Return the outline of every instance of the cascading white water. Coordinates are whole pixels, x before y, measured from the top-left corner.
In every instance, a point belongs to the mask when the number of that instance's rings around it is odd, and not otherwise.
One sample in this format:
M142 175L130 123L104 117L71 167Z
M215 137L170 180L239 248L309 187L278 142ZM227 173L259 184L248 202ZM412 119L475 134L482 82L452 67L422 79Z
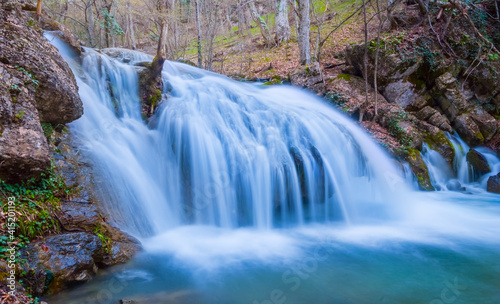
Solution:
M166 63L164 77L167 98L149 125L145 124L140 113L135 62L152 59L148 55L126 50L105 50L118 60L87 48L81 65L67 46L48 32L47 37L55 44L76 75L85 112L82 118L71 124L71 134L94 169L102 205L118 226L141 238L145 251L130 262L102 273L88 284L51 298L48 302L58 304L115 303L124 298L134 298L139 303L295 303L445 303L441 295L449 295L448 286L461 286L455 303L496 303L500 300L495 279L500 272L499 252L500 208L498 196L481 191L472 195L448 191L429 193L408 190L408 185L414 181L408 173L406 182L385 153L352 122L312 95L300 90L287 87L268 87L239 83L218 75L177 63ZM429 149L424 157L434 173L433 180L448 188L447 175L440 175L441 157ZM463 160L468 149L457 145L457 165ZM465 173L458 178L465 181Z
M491 169L491 172L483 175L474 172L474 170L467 160L467 154L471 148L456 134L454 135L447 134L448 138L454 147L455 155L452 169L447 162L438 152L431 149L425 144L422 150L422 157L429 171L429 175L432 183L437 190L454 190L480 192L485 191L488 178L500 172L500 160L494 152L485 147L477 147L476 150L486 158Z
M73 124L72 129L84 146L102 180L102 193L111 216L129 230L144 236L180 224L201 224L235 228L245 226L264 228L299 225L306 222L359 221L389 216L398 200L397 190L404 189L402 177L388 157L359 127L312 95L301 90L284 87L269 88L262 86L239 83L219 75L176 63L166 63L163 75L169 97L159 108L154 127L146 126L141 117L135 61L150 59L146 56L126 51L131 63L126 64L87 48L83 57L83 75L76 75L85 109L84 117Z

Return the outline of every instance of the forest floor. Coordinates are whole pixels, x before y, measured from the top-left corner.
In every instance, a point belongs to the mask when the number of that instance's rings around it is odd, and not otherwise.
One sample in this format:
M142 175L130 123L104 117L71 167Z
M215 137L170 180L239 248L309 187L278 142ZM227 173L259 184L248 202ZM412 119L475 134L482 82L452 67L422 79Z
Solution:
M215 58L212 71L238 79L269 79L277 76L282 79L286 78L299 64L299 53L296 29L291 19L291 33L290 40L286 43L270 48L266 48L259 30L253 23L251 30L244 33L245 35L238 35L238 29L234 28L225 35L216 37L214 50ZM340 74L340 68L335 72L330 68L342 66L344 62L342 53L347 45L363 40L363 14L357 14L330 35L322 49L320 61L324 68L326 76L331 73ZM337 0L333 6L327 9L321 32L321 40L325 37L360 6L358 0ZM311 32L310 37L312 54L315 50L318 33L318 23L315 18L311 18ZM194 43L180 56L193 62L197 62L196 43ZM377 22L373 22L369 29L373 32L375 27ZM375 8L368 7L368 15Z

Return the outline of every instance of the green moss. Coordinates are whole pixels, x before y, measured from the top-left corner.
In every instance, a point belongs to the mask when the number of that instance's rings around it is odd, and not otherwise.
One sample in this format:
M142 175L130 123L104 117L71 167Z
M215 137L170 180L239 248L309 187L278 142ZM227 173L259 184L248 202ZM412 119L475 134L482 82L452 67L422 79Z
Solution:
M407 154L406 159L409 163L412 171L414 175L417 179L420 189L428 191L432 191L435 190L431 183L427 167L426 166L422 159L419 151L410 147Z
M351 76L353 75L347 74L340 74L335 78L346 80L344 81L349 81L351 80Z
M79 189L71 189L66 186L62 177L55 172L55 166L52 164L49 169L42 173L40 179L33 179L17 184L10 184L0 179L0 192L6 197L14 197L16 216L16 240L17 252L32 240L39 237L59 232L61 227L56 215L59 209L61 198L65 198L77 192ZM0 238L0 258L5 258L4 238ZM2 204L2 212L8 212L9 208L8 204Z
M271 80L265 83L262 84L264 85L279 85L283 84L279 76L274 76L270 79Z
M439 132L433 135L431 134L427 134L424 138L424 142L427 143L430 148L431 149L439 152L443 157L447 158L448 164L449 162L451 166L452 165L455 154L455 152L453 146L451 142L445 135L442 131ZM446 148L444 147L448 147L449 155L443 155L443 148Z
M52 132L53 134L54 129L52 125L53 124L47 123L43 123L42 121L41 125L45 136L50 143Z
M15 121L17 122L21 121L24 117L25 113L25 111L21 111L17 113L16 114L14 118Z
M103 248L106 253L110 253L111 247L111 242L112 242L111 238L107 235L107 231L99 224L94 228L93 233L97 236L98 236L102 243Z
M149 99L149 105L156 107L159 102L160 101L162 97L162 93L161 90L157 89L155 89L153 94Z

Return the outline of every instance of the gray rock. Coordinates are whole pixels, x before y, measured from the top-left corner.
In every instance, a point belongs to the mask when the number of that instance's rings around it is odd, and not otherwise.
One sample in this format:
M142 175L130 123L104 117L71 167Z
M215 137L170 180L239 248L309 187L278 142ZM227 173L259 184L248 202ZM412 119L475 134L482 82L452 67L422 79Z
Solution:
M61 222L65 230L78 229L82 229L88 231L92 231L102 220L102 218L96 207L92 204L87 202L79 202L63 201L61 204L61 212L62 214L60 218Z
M470 114L462 114L456 118L453 124L455 129L460 135L465 142L471 146L477 146L484 143L484 137L475 121Z
M0 8L0 22L6 26L0 26L0 179L13 183L32 178L37 178L50 164L49 148L39 121L56 124L70 122L80 117L83 112L83 107L79 97L75 79L68 66L61 57L56 48L50 45L36 26L28 26L29 13L22 10L22 6L27 4L27 1L11 2Z
M117 228L116 228L104 223L100 223L101 232L109 238L109 242L108 247L103 259L100 263L100 265L105 267L124 263L128 261L143 249L139 241L135 238Z
M34 94L35 88L31 85L25 85L25 81L29 81L29 78L23 72L10 68L0 62L0 179L13 183L32 178L36 178L45 170L50 166L50 157L48 145L41 126L39 120L38 112L35 105Z
M500 194L500 173L497 173L499 174L489 177L489 178L487 182L487 191L490 192Z
M436 79L436 88L434 91L434 95L439 105L449 119L453 122L458 116L467 111L470 105L465 97L462 93L457 80L449 71Z
M465 187L463 187L459 181L455 179L448 181L447 185L446 186L448 190L457 191L464 191L466 190Z
M0 26L0 57L3 63L22 68L29 74L33 81L38 83L35 94L36 105L41 122L60 124L68 123L80 117L83 113L83 106L78 94L78 90L75 79L69 67L59 54L57 49L44 38L41 32L34 27L27 26L28 20L28 15L22 11L20 5L13 10L1 10L0 19L1 23L9 22L10 26Z
M491 168L486 158L486 157L474 149L470 149L466 156L466 158L467 162L471 165L475 172L480 174L481 175L491 172Z
M425 93L425 89L418 89L415 84L402 79L395 82L389 83L385 88L383 92L384 97L391 103L395 103L405 110L410 110L415 111L420 109L426 106L430 103L430 97Z
M72 286L86 282L94 276L97 272L97 263L101 262L103 258L103 248L101 240L96 236L89 233L82 232L80 233L71 233L47 237L46 239L32 243L21 250L21 257L28 260L23 266L27 274L26 281L32 286L32 290L37 296L46 293L51 294Z

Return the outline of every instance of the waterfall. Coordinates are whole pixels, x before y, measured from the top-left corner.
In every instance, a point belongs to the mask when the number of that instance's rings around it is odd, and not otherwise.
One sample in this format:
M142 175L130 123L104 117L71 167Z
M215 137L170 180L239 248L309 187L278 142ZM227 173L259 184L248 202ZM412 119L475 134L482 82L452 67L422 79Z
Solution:
M494 152L485 147L478 147L474 149L482 154L486 159L492 171L489 173L481 175L480 173L474 172L474 170L467 160L467 154L471 148L460 138L458 134L446 134L453 146L455 154L452 168L447 162L437 151L430 149L428 145L424 144L422 151L422 158L428 169L431 181L436 190L451 190L479 192L485 192L487 181L490 176L495 175L500 171L500 160Z
M389 158L356 124L310 93L287 86L271 87L242 83L180 63L166 62L162 76L168 97L161 105L151 123L146 124L142 118L138 93L137 62L152 58L138 52L115 49L99 51L85 49L81 65L72 59L69 49L56 36L45 34L59 50L75 72L85 110L84 116L70 127L84 154L91 160L98 180L98 189L106 210L116 224L137 235L151 235L182 224L209 225L230 228L247 226L265 229L295 226L315 222L332 222L355 223L393 216L399 199L398 192L406 189L402 175Z
M70 124L71 136L81 155L91 163L99 204L111 222L139 238L145 250L128 263L102 271L91 282L49 298L54 304L117 303L132 300L138 303L300 303L440 303L456 289L457 303L497 303L498 287L495 281L500 272L499 254L500 212L499 196L485 191L485 181L490 173L476 178L465 159L469 149L458 136L450 136L456 152L453 168L435 151L424 145L422 156L428 167L432 182L440 192L411 191L416 182L407 163L399 168L372 139L353 122L316 96L292 87L242 83L180 63L165 62L163 76L165 98L149 121L143 118L138 93L138 63L152 58L139 52L117 49L96 50L86 49L80 58L50 32L45 36L56 46L75 74L85 112L82 118ZM478 148L495 172L500 171L498 158L486 149Z

